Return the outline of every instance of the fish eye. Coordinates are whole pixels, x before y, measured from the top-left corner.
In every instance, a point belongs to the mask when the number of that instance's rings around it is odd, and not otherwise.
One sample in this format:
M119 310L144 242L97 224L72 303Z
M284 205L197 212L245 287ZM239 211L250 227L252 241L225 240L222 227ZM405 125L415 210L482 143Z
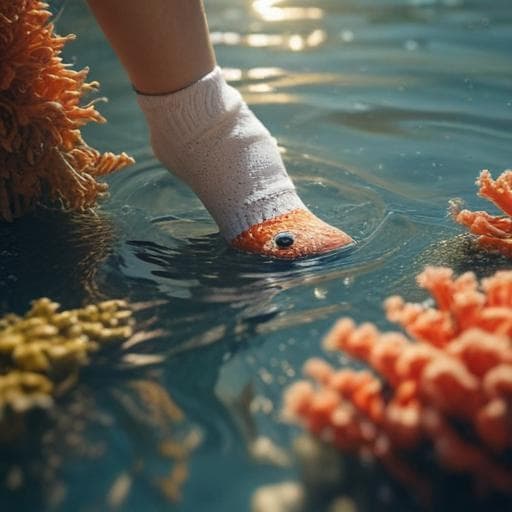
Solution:
M293 234L288 232L280 232L282 233L278 233L274 238L274 241L277 246L278 247L283 249L292 246L295 240Z

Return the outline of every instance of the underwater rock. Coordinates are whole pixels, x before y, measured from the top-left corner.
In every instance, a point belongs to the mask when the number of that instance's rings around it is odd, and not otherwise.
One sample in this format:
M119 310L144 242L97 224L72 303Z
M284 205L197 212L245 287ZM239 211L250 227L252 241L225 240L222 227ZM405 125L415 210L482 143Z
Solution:
M487 199L496 205L505 215L496 216L484 211L478 211L460 210L460 206L454 203L451 208L455 221L465 226L474 234L478 236L477 240L480 246L500 253L508 257L512 257L512 170L504 171L495 181L488 170L483 170L476 182L479 187L479 196Z
M35 0L0 0L0 220L9 221L26 213L38 204L60 205L66 209L83 210L91 207L107 192L108 184L97 182L98 178L133 163L133 159L125 154L101 153L87 145L79 130L90 122L104 123L105 119L96 110L94 104L80 105L83 95L97 89L98 82L86 82L88 70L75 71L62 62L61 53L66 43L74 39L73 35L62 37L56 35L45 3Z
M398 480L426 499L430 493L432 477L442 468L445 474L463 475L473 480L478 489L508 494L512 488L512 465L510 459L512 448L512 271L501 271L479 282L471 272L456 278L449 268L427 267L417 279L419 285L430 292L436 303L408 304L400 297L391 297L385 303L388 319L401 325L410 337L398 332L381 333L373 324L367 323L357 327L351 319L341 319L326 337L325 346L331 350L340 350L370 365L378 375L366 370L336 369L320 358L306 362L304 372L310 379L293 384L286 392L284 410L287 418L303 426L315 436L332 445L342 452L378 459Z

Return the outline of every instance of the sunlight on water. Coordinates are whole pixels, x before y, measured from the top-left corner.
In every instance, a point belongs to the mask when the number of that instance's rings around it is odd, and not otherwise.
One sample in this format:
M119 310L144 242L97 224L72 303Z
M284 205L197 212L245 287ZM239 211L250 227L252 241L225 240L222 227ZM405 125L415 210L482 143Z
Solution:
M283 0L255 0L252 5L253 10L260 16L263 21L272 22L288 21L307 20L315 20L322 19L324 15L324 11L317 7L281 7L278 5L283 3Z
M244 45L255 48L286 47L293 51L302 51L305 49L315 48L321 46L326 40L326 34L324 30L319 29L311 32L305 36L294 34L287 35L254 33L245 35L238 34L233 32L224 32L226 33L214 32L211 35L211 39L214 45L237 46Z

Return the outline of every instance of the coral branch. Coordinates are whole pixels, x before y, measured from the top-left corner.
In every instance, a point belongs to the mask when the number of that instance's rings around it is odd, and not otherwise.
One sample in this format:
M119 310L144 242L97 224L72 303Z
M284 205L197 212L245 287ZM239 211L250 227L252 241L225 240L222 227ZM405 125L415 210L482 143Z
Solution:
M60 385L75 376L77 370L88 362L88 356L99 348L101 344L115 340L127 340L133 333L133 324L132 313L124 301L108 301L74 310L60 311L59 305L45 298L34 301L31 309L22 318L11 314L0 318L0 435L12 414L22 414L31 409L51 406Z
M112 172L132 163L133 159L124 153L117 155L110 153L101 154L86 144L80 133L80 128L91 122L106 122L92 104L79 106L83 95L98 88L97 82L86 83L88 70L74 71L61 61L62 47L75 36L58 37L55 33L46 4L36 0L0 0L0 219L9 221L25 213L39 203L59 204L66 208L82 210L92 207L107 190L107 184L97 182L95 178Z
M471 272L455 277L450 269L429 267L417 279L419 285L429 291L435 300L435 305L406 303L400 296L386 300L387 317L402 326L412 339L400 333L382 333L372 324L355 325L351 319L339 320L323 342L328 349L342 351L366 363L379 375L380 379L368 372L346 369L336 370L321 359L312 359L305 365L304 372L309 380L296 383L285 394L285 415L344 452L371 453L397 477L420 488L429 476L418 460L420 451L429 446L439 466L447 471L471 476L479 485L510 494L512 487L512 466L508 457L512 450L512 272L501 271L480 283Z
M508 170L502 173L495 181L488 170L483 170L476 183L479 187L479 195L495 204L506 215L500 216L495 216L483 211L471 211L454 207L452 213L455 221L467 227L471 233L478 235L478 241L481 246L501 253L512 258L512 171Z

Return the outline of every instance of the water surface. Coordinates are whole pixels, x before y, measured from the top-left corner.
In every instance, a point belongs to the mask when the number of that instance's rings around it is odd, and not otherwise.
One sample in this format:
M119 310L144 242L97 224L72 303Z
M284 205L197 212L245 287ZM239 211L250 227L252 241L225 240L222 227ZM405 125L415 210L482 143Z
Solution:
M98 79L109 102L99 107L109 120L109 125L88 127L84 134L90 144L104 150L132 152L137 165L110 178L111 195L96 215L78 219L49 213L1 228L0 311L23 311L32 298L47 294L69 308L97 298L123 297L135 302L158 302L140 315L168 333L164 337L141 348L141 354L160 357L162 361L147 368L127 368L116 353L84 375L83 389L110 420L93 422L92 435L103 448L101 464L94 458L64 457L63 484L67 489L60 510L108 510L105 497L122 474L132 474L130 491L120 506L123 511L166 510L224 512L250 510L250 497L258 486L297 478L298 467L279 468L250 457L247 446L255 437L263 435L288 448L296 431L278 421L283 388L298 377L303 360L321 353L319 340L341 314L385 326L380 301L397 291L412 299L424 298L414 285L414 276L428 263L453 265L457 270L475 269L482 275L510 263L469 254L458 229L446 215L448 200L458 196L474 207L484 205L475 196L474 178L483 167L499 172L509 166L512 137L512 3L507 0L289 0L285 1L209 0L207 6L212 37L227 78L239 90L276 137L289 170L307 204L321 217L350 233L359 242L357 250L344 257L328 257L293 263L275 262L230 251L216 233L215 225L193 194L162 168L150 153L146 128L125 75L82 2L69 2L57 24L61 33L75 32L81 37L66 49L66 57L80 67L90 65L92 79ZM168 471L137 426L122 413L119 398L131 381L144 378L162 384L186 415L186 428L201 437L189 460L189 474L178 503L171 505L154 484L155 477ZM412 504L396 495L383 476L356 481L355 487L374 494L368 510L412 510ZM21 510L45 510L36 490Z

